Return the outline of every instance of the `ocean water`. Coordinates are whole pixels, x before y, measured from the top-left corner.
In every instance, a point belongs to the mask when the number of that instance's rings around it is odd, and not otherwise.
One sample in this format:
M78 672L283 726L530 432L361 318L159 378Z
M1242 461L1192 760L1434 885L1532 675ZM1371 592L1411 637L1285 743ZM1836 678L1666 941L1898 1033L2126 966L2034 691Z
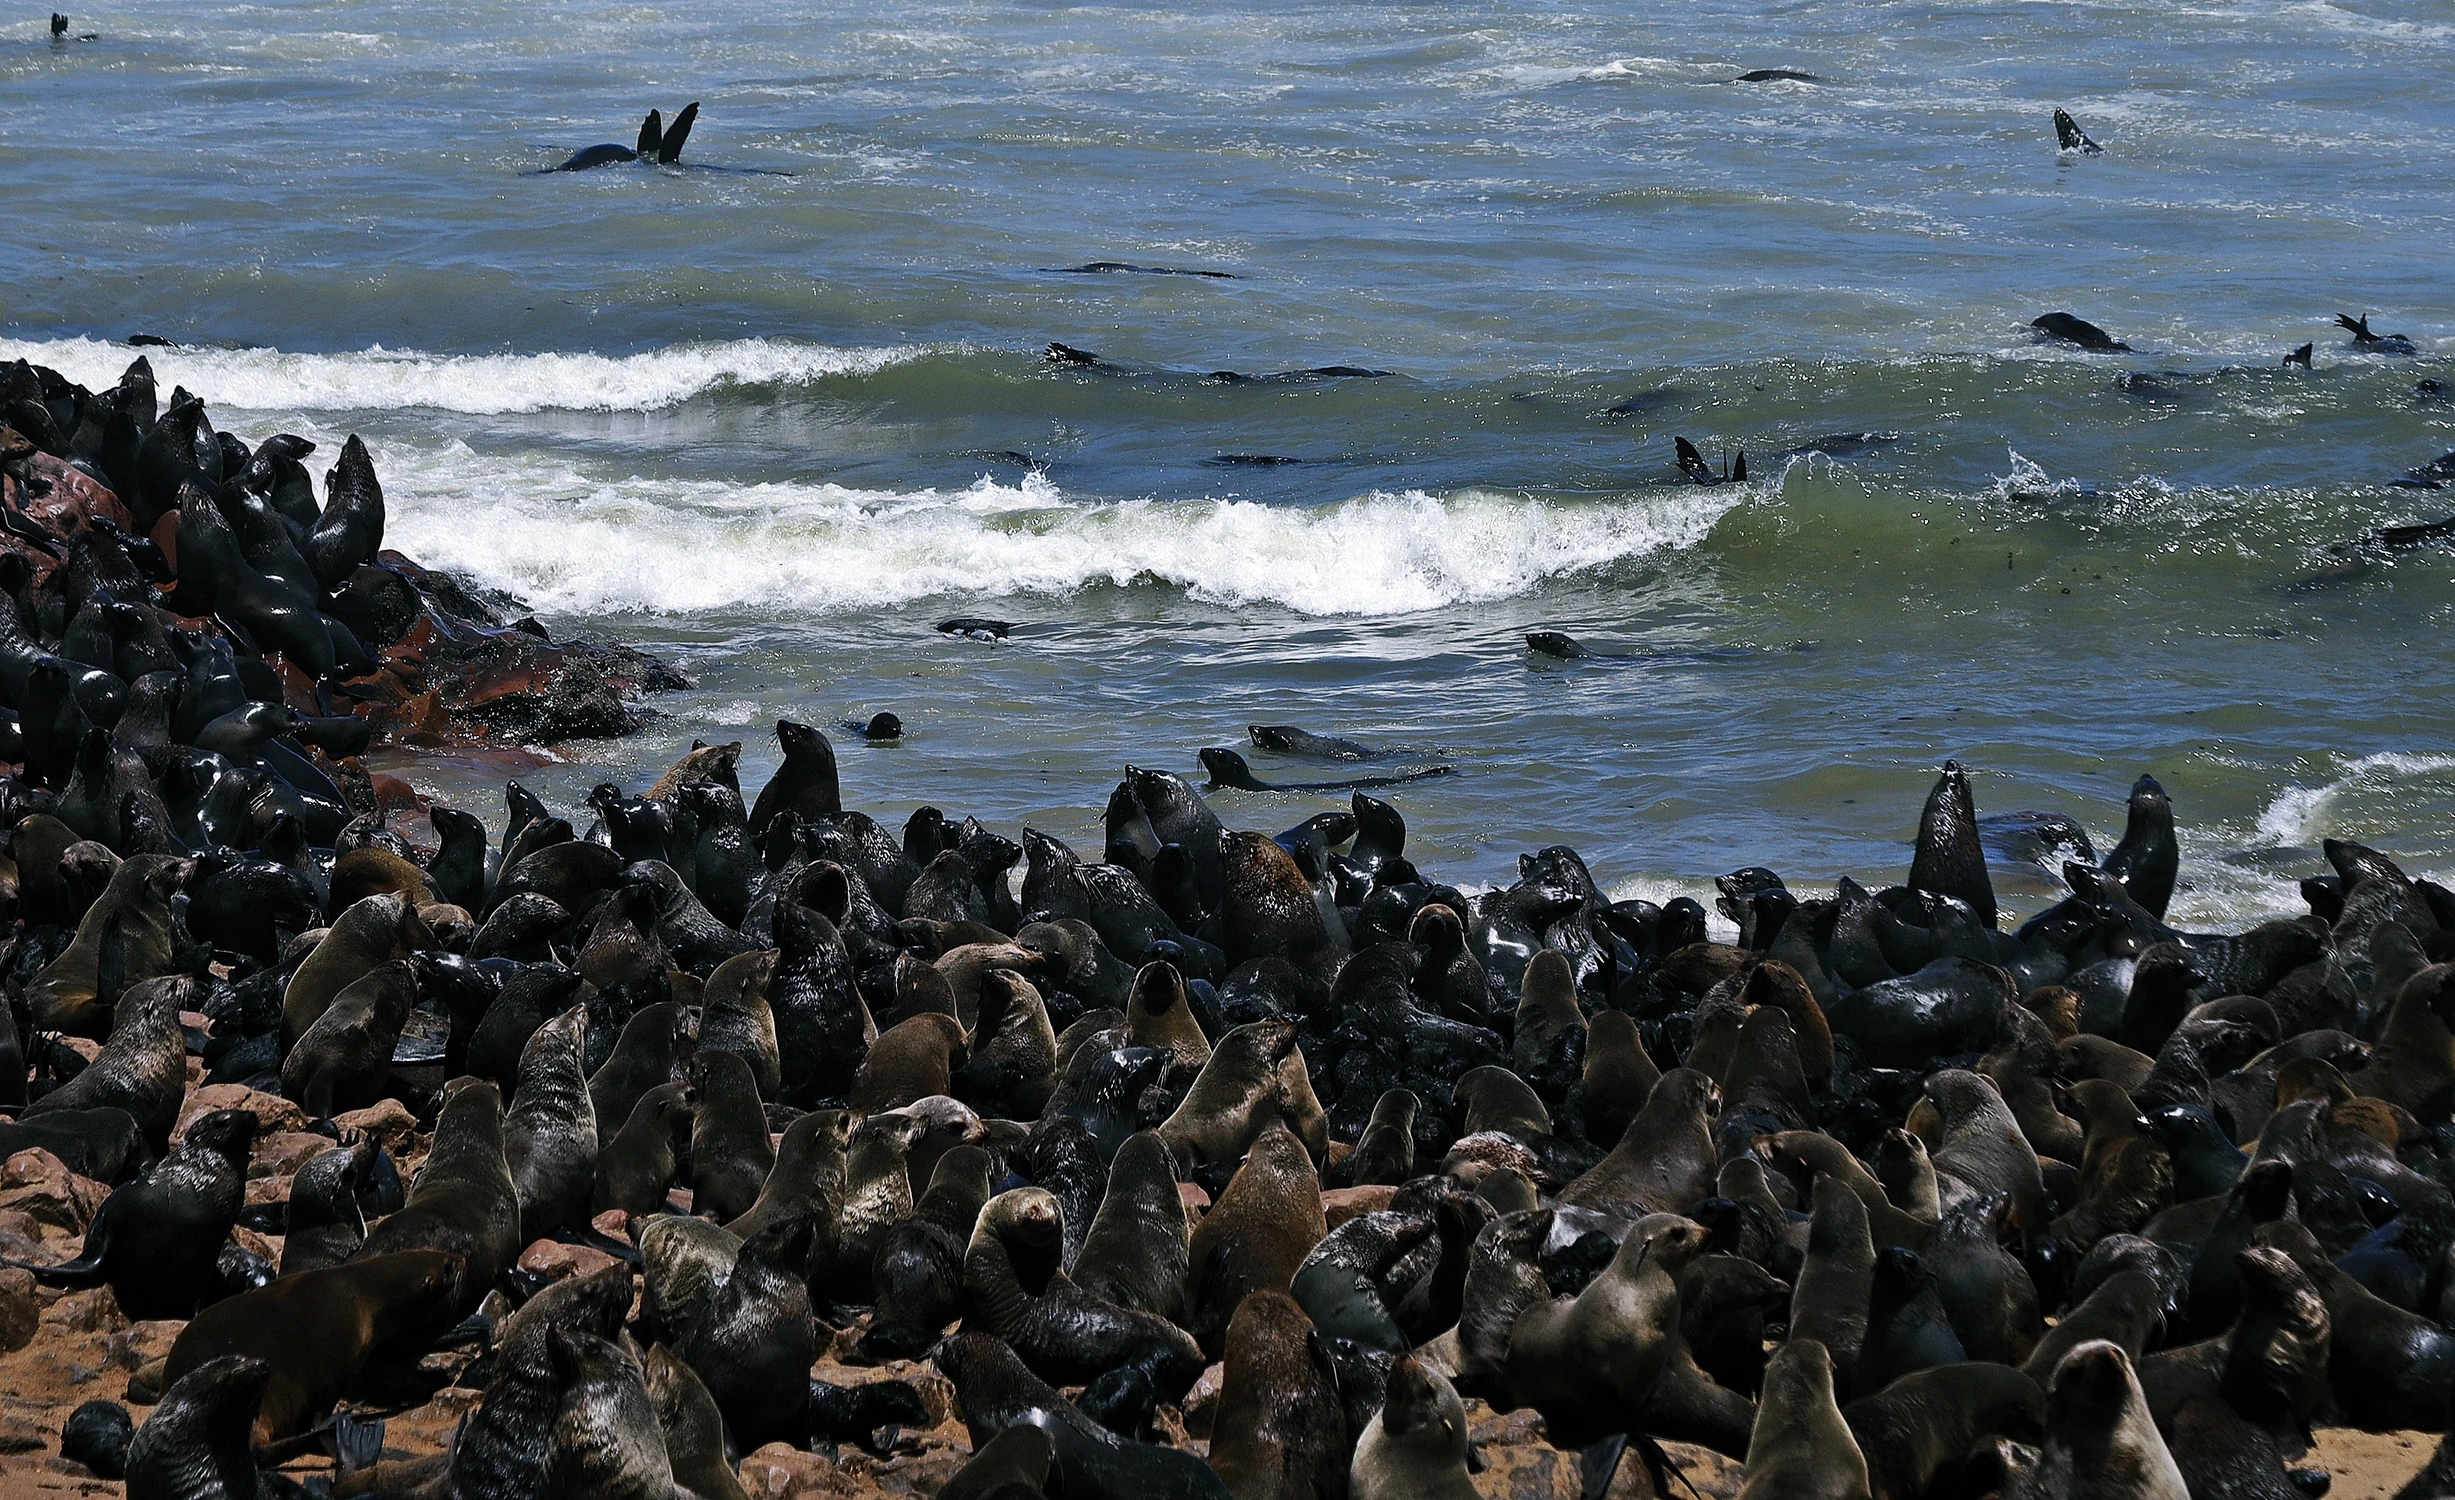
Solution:
M151 358L242 436L367 437L403 551L519 594L556 630L623 637L673 655L699 682L638 737L537 756L395 757L395 770L487 813L511 768L565 804L602 779L637 785L695 737L745 740L747 781L774 761L773 719L904 718L899 746L839 737L847 798L890 819L924 803L1097 846L1105 790L1127 762L1197 773L1196 750L1286 722L1457 770L1396 791L1419 863L1464 883L1508 880L1519 852L1567 841L1620 893L1692 890L1734 866L1769 864L1801 886L1899 875L1925 786L1947 756L1974 767L1981 810L2059 809L2111 840L2133 775L2158 774L2186 826L2182 916L2213 924L2289 909L2324 836L2364 838L2431 872L2455 867L2455 742L2447 717L2455 552L2365 548L2374 530L2455 509L2388 481L2454 446L2455 310L2455 15L2418 1L1572 5L1479 0L1117 8L1043 3L427 6L359 0L172 4L74 11L83 41L53 42L35 14L0 26L0 173L10 185L0 350L106 383L141 332L179 341ZM538 170L696 99L703 109L681 167ZM1278 829L1337 800L1318 794L1218 792L1230 825ZM2098 355L2035 343L2028 320L2052 310L2098 321L2136 352ZM1749 483L1698 487L1672 466L1673 437L1748 459ZM2339 311L2412 336L2417 356L2362 354L2332 324ZM1603 656L1554 662L1523 647L1531 628L1572 631ZM1017 622L1002 644L939 635L953 614ZM2107 148L2088 158L2054 150L2057 105ZM1263 779L1326 780L1325 768L1247 749ZM2007 865L1997 879L2033 907L2050 882ZM1102 355L1094 369L1044 363L1052 339ZM1812 71L1817 81L1733 82L1755 67ZM1069 271L1103 261L1224 276Z

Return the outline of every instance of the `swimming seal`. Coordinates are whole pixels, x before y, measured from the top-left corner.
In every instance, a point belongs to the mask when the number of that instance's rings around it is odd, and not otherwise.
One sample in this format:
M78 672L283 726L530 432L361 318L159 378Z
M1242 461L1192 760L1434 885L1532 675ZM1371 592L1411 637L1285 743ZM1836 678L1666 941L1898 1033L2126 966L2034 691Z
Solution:
M2103 148L2087 136L2068 112L2058 106L2053 112L2053 122L2055 127L2059 152L2077 151L2085 155L2103 154Z
M2066 312L2050 312L2033 319L2030 326L2037 329L2048 339L2068 343L2092 352L2130 352L2130 346L2114 339L2101 328Z
M1242 755L1232 750L1214 747L1201 749L1198 756L1209 775L1205 790L1232 789L1265 792L1300 792L1366 789L1393 786L1454 773L1455 767L1439 765L1393 775L1355 778L1329 782L1268 783L1257 780Z
M2408 335L2398 334L2378 335L2370 330L2368 316L2357 318L2338 313L2336 321L2340 327L2351 333L2353 346L2361 352L2391 355L2416 355L2420 351Z
M700 104L694 101L677 114L670 126L663 125L659 110L652 109L644 119L634 148L611 143L601 144L582 149L548 172L580 171L611 164L652 160L661 166L677 163L696 118Z

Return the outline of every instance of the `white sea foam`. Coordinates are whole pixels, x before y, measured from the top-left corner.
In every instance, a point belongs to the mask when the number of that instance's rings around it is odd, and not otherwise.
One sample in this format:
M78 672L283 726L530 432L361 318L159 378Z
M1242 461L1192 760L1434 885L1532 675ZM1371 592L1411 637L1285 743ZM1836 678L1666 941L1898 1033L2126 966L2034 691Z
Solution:
M2261 838L2278 847L2307 846L2332 833L2328 812L2331 804L2348 792L2380 790L2402 780L2445 775L2455 771L2455 756L2389 752L2358 757L2345 763L2336 777L2315 786L2286 787L2260 814L2257 825Z
M374 453L386 483L390 543L429 564L463 570L552 612L681 614L737 608L831 614L937 598L1061 595L1092 586L1163 582L1206 602L1273 604L1311 615L1390 614L1518 596L1560 575L1697 544L1735 498L1685 488L1647 497L1563 503L1490 492L1368 494L1307 509L1231 500L1101 502L1071 498L1044 477L905 492L861 490L830 483L753 484L592 476L553 461L482 455L457 442L437 449L379 442Z
M51 367L95 390L114 384L136 354L146 355L163 390L182 384L205 398L213 412L346 412L410 407L483 415L552 410L649 410L668 407L717 387L795 382L872 372L921 352L917 349L853 349L761 339L686 344L621 356L575 353L444 355L381 348L339 354L301 354L269 349L152 348L141 350L90 338L46 341L0 339L0 361L24 359Z

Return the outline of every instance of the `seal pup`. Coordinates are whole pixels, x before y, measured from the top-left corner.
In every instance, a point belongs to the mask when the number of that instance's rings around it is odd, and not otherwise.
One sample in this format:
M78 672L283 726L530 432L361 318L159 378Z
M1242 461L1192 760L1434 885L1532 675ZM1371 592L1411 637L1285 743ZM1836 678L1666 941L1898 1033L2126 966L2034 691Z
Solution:
M2131 352L2131 346L2115 339L2098 326L2065 312L2050 312L2033 319L2030 326L2038 330L2049 340L2067 343L2092 352Z
M1814 1339L1793 1337L1770 1356L1747 1454L1740 1500L1873 1500L1867 1461L1834 1396L1834 1357Z
M2086 135L2068 112L2058 106L2053 112L2053 121L2056 133L2058 152L2078 152L2084 155L2103 155L2103 148Z
M49 1116L81 1119L83 1112L102 1109L123 1111L135 1121L146 1144L156 1152L165 1149L185 1095L187 1056L179 1015L191 1001L194 982L182 976L166 976L137 983L117 998L113 1023L101 1052L79 1072L25 1107L23 1119L37 1123Z
M401 1032L417 998L417 986L408 962L396 958L373 967L338 993L292 1045L282 1064L282 1092L301 1105L312 1119L328 1119L337 1112L367 1107L375 1103L390 1075Z
M2114 1343L2094 1339L2074 1347L2056 1368L2048 1384L2044 1441L2036 1473L2036 1494L2071 1497L2075 1500L2189 1500L2186 1483L2153 1419L2129 1357Z
M1467 1419L1461 1399L1447 1378L1410 1354L1395 1361L1387 1379L1383 1406L1358 1438L1349 1471L1349 1492L1353 1500L1476 1500L1477 1492L1469 1476Z
M547 1432L541 1495L547 1500L674 1500L676 1483L656 1411L637 1363L623 1346L585 1332L556 1328L548 1334L548 1348L562 1392Z
M727 1052L695 1053L690 1065L691 1083L698 1096L691 1138L690 1163L693 1211L714 1214L721 1222L737 1219L753 1210L776 1160L765 1113L746 1063L738 1054Z
M696 1097L687 1084L670 1083L644 1093L622 1126L597 1154L591 1202L592 1217L614 1209L635 1217L660 1211L674 1183L694 1125Z

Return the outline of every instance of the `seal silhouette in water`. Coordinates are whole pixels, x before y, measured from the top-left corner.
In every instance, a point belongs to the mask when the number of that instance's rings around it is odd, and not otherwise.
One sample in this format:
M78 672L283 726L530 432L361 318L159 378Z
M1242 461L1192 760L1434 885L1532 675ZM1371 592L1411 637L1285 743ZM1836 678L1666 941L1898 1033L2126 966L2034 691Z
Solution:
M2033 319L2031 325L2050 339L2068 343L2093 352L2130 352L2131 346L2115 339L2098 326L2065 312L2051 312Z
M2353 346L2360 352L2389 355L2417 355L2420 351L2411 338L2404 334L2377 334L2370 331L2368 315L2358 318L2338 313L2336 321L2340 327L2351 333Z
M1734 457L1725 459L1723 469L1718 473L1706 462L1694 444L1684 437L1676 437L1675 442L1676 461L1681 473L1697 484L1745 483L1748 477L1745 451L1740 449Z
M659 110L652 109L644 119L634 148L612 143L604 143L582 149L550 172L581 171L611 164L651 160L660 165L677 164L697 116L699 105L695 100L678 113L670 127L663 124Z
M2069 113L2058 107L2053 113L2059 152L2078 152L2085 155L2103 154L2103 148L2086 135Z
M1198 754L1210 777L1205 790L1232 789L1269 792L1354 790L1386 787L1453 773L1454 767L1443 765L1385 776L1363 777L1336 781L1278 784L1262 782L1255 777L1241 754L1224 748L1205 748Z

